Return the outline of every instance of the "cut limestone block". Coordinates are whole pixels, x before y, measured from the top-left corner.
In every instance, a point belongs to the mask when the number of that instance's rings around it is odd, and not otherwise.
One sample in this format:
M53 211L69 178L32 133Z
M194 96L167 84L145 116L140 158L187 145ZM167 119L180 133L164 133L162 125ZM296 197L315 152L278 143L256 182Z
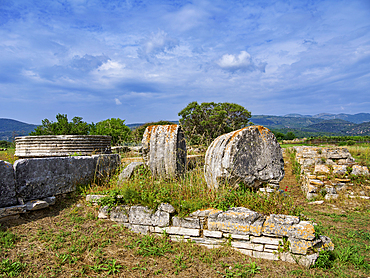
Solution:
M262 215L246 208L240 207L236 207L224 212L219 212L209 215L208 220L208 229L214 231L216 230L228 233L232 233L246 235L252 234L257 236L261 235L263 224L264 219Z
M12 206L17 204L16 191L16 187L14 173L13 165L11 163L4 161L0 161L0 207Z
M21 213L25 213L26 211L26 205L19 205L15 206L7 207L3 208L0 208L0 219L3 218L10 216L16 215Z
M295 216L279 215L271 214L266 220L263 225L263 235L280 236L285 236L300 239L309 240L313 240L315 237L315 231L313 226L311 222L307 221L299 221L299 218Z
M93 181L95 177L105 174L110 170L112 171L118 166L117 162L118 154L112 154L113 155L89 156L59 157L23 159L17 160L14 165L16 184L16 190L19 198L28 201L71 192L75 190L78 184L87 184Z
M242 183L247 186L252 186L257 187L262 183L278 184L284 178L284 163L281 148L274 135L270 130L261 126L250 126L239 130L226 134L220 136L213 141L206 152L205 161L205 176L208 187L212 189L217 189L221 183L226 181L235 185Z
M145 163L142 162L132 162L126 167L125 167L121 173L118 178L117 185L126 180L129 180L131 177L134 171L139 167Z
M351 174L354 175L364 175L368 176L369 175L369 171L367 167L365 166L355 165L352 167L352 171Z
M186 164L186 154L187 156L185 137L180 125L155 125L153 126L148 126L145 131L143 136L142 145L143 157L145 162L149 167L154 177L155 176L159 176L172 177L180 175L185 172Z
M345 165L332 165L333 169L333 174L345 175L343 174L345 174L347 170L347 166Z
M15 155L20 158L58 157L67 156L72 154L85 155L97 154L100 153L107 154L111 153L111 136L95 135L44 135L42 136L29 136L15 137L15 142L16 146Z

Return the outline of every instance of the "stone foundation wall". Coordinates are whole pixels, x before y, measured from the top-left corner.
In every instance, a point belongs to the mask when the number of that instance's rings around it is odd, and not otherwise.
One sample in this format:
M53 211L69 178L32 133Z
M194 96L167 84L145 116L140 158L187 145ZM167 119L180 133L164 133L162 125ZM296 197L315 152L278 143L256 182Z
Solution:
M347 149L342 147L330 147L326 148L306 146L297 146L292 148L296 151L296 159L301 167L301 175L302 189L308 199L311 199L321 194L325 195L325 199L337 198L341 192L348 197L360 197L366 199L370 199L370 189L369 172L368 168L357 164ZM363 178L361 184L355 184L355 181L362 177Z
M75 190L78 184L85 184L91 182L95 179L99 179L112 172L120 165L120 158L118 154L112 154L110 155L76 156L70 157L62 157L23 159L17 160L13 165L7 162L0 161L0 219L11 216L31 210L44 208L53 203L50 198L57 195L71 192Z
M99 218L109 219L123 225L135 232L144 234L151 233L160 235L165 232L174 241L191 241L209 248L219 247L227 245L249 256L271 260L280 260L298 264L308 267L314 264L321 250L333 250L334 246L330 239L324 236L315 235L315 228L311 222L302 220L298 217L285 215L273 215L266 216L242 207L231 208L226 212L214 209L199 210L190 214L189 217L181 218L174 216L175 210L171 204L161 204L156 211L143 206L117 206L110 210L106 206L99 209ZM85 200L95 203L104 196L98 195L88 195Z

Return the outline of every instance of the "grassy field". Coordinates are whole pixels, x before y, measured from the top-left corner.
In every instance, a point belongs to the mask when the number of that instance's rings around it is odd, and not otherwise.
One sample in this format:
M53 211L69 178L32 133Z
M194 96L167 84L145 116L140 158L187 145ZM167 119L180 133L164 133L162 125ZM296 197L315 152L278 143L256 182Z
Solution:
M80 188L78 192L59 198L55 206L41 211L30 212L17 219L2 222L0 229L0 277L370 277L370 205L368 200L343 198L333 201L327 201L320 205L307 203L292 172L292 162L285 156L285 164L286 175L280 185L285 192L268 197L245 190L231 190L227 187L222 188L219 193L209 192L205 186L201 167L195 167L184 179L174 180L156 180L151 178L149 173L144 170L137 171L133 181L116 186L117 177L113 177L109 182L100 186L92 185ZM227 246L210 250L188 242L171 242L166 236L160 237L135 234L111 221L97 219L98 208L85 202L84 194L98 192L110 193L110 197L105 200L106 204L114 204L123 201L116 198L116 194L123 194L125 203L143 203L154 208L162 201L171 201L181 216L199 208L211 206L225 209L230 206L242 205L266 213L287 213L299 215L316 223L316 229L319 234L329 236L335 244L335 251L322 253L318 262L319 267L308 269L289 263L251 258L241 254Z

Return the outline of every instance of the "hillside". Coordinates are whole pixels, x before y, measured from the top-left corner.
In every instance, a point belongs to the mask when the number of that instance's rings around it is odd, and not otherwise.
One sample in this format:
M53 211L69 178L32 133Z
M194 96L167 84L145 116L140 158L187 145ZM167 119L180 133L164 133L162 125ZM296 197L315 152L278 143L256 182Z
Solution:
M356 124L351 122L340 119L333 119L329 120L325 120L315 124L307 126L308 127L301 128L302 131L315 132L321 132L338 133L343 133L343 129L344 130L351 127L356 126Z
M10 119L0 118L0 140L12 141L10 140L12 140L14 136L22 136L27 135L34 130L37 126L38 125L24 123L16 120Z
M354 135L363 136L370 136L370 120L369 122L365 122L360 124L349 127L343 130L343 132L344 134L354 136Z
M321 114L312 115L290 114L285 115L284 117L308 118L314 118L326 120L337 119L339 119L359 124L360 123L366 122L370 121L370 113L366 113L348 114L340 113L342 114L319 113Z
M272 129L293 128L293 129L298 128L304 127L321 122L323 120L321 119L310 118L298 117L287 117L279 116L259 115L255 115L250 118L250 121L254 123L256 125L261 125L269 128Z

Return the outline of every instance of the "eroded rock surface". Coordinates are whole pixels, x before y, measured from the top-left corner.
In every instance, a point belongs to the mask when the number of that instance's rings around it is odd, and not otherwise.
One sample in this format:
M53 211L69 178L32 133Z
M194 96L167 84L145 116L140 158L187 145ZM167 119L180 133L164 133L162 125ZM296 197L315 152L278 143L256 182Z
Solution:
M241 182L245 185L257 187L262 183L268 183L276 185L284 178L284 162L281 148L272 132L268 129L261 126L250 126L245 128L226 134L220 136L214 140L207 150L205 160L205 177L209 188L217 189L220 183L226 180L232 184L237 184Z
M11 163L4 161L0 161L0 207L12 206L17 204L17 201L15 187L15 182L13 166Z
M180 175L185 172L186 164L186 145L184 133L179 125L156 125L152 126L148 126L145 131L142 142L142 149L144 161L149 167L154 177L155 176L172 177Z

